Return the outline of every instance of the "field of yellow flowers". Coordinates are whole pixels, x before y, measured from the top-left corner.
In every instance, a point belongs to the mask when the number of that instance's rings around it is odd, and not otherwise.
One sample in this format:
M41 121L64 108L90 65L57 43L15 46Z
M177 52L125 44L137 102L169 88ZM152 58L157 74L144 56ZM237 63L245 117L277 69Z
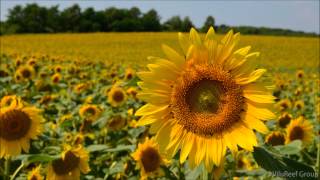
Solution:
M160 64L148 65L150 72L156 72L159 66L175 67L148 56L163 57L177 55L166 49L163 53L161 45L166 44L174 48L180 53L184 53L184 49L180 49L176 33L95 33L91 34L16 35L0 37L1 46L0 93L0 179L28 179L33 180L50 179L146 179L150 178L169 179L269 179L292 176L296 179L316 179L319 172L320 154L319 135L320 131L319 50L319 38L257 36L241 36L236 49L250 45L253 51L261 52L254 65L268 69L259 82L268 82L276 101L267 108L275 115L267 121L259 121L262 125L257 126L253 132L257 138L257 148L250 150L249 145L235 144L236 152L227 144L224 157L220 160L218 156L219 150L210 153L209 145L203 145L206 150L187 148L187 139L183 139L181 145L175 145L173 141L169 146L177 146L172 157L162 153L161 148L162 138L158 137L157 130L161 126L156 119L162 117L159 109L152 108L147 103L162 102L164 98L151 95L162 92L160 85L151 84L161 79L151 79L138 73L147 69L147 64L156 62ZM267 110L255 111L262 116L271 116ZM201 101L195 108L207 108L207 104ZM166 76L163 69L159 76ZM224 35L217 35L216 39L221 39ZM214 160L209 161L211 153ZM205 39L205 34L201 34L201 38ZM176 115L178 110L172 111ZM190 160L193 155L195 160Z

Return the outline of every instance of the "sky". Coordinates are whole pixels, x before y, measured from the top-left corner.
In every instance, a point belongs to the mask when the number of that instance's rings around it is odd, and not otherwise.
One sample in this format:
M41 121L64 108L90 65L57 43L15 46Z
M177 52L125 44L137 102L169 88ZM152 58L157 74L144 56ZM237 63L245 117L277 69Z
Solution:
M189 16L196 27L201 27L208 15L212 15L215 19L217 25L224 24L234 26L243 25L271 27L276 28L283 28L295 30L301 30L307 32L313 32L320 33L319 20L319 0L251 0L233 0L225 1L221 0L215 1L181 1L160 1L152 0L134 1L136 0L119 1L111 0L107 1L97 0L80 1L66 0L62 1L46 0L27 0L0 0L1 9L0 20L5 20L8 13L8 10L16 5L24 5L28 3L36 2L40 5L49 7L55 5L59 5L59 9L63 9L77 3L83 9L88 7L92 7L97 10L102 10L111 6L119 8L130 8L134 6L138 7L143 13L153 8L159 13L162 22L177 14L182 17Z

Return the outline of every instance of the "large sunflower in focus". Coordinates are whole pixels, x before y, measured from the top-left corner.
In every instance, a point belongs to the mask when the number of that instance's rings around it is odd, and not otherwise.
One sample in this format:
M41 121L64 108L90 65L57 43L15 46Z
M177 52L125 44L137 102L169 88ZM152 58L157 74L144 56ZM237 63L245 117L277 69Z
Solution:
M30 139L35 139L41 133L43 129L42 125L43 119L40 114L40 110L34 107L26 106L23 103L19 98L13 96L13 99L9 106L1 106L0 111L0 157L7 157L19 155L21 153L21 149L28 153L30 146Z
M218 167L228 148L233 152L237 152L238 146L251 152L258 143L253 129L263 133L269 131L261 120L274 119L274 114L267 108L274 102L274 98L269 91L269 87L262 83L255 82L265 73L266 69L255 69L253 59L260 53L249 53L250 46L235 50L234 49L239 39L239 34L234 34L232 30L221 40L217 40L214 29L210 28L203 43L195 29L191 29L189 39L179 32L179 41L184 54L180 54L164 44L163 48L166 58L149 57L154 63L147 66L149 71L137 73L142 80L139 84L143 91L137 96L148 103L137 111L136 115L143 116L139 121L139 125L151 124L151 131L156 133L156 139L159 143L161 150L165 150L172 157L180 148L180 162L183 163L188 157L190 167L196 167L203 161L207 169L211 170L214 164Z

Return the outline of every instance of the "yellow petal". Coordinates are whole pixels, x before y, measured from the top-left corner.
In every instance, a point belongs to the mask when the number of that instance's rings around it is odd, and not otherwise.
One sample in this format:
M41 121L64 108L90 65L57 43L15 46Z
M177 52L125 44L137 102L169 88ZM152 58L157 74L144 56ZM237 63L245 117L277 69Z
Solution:
M174 63L175 63L177 67L181 68L184 64L185 62L185 58L178 53L174 50L168 46L166 45L162 45L162 48L164 52L168 58L170 60Z
M149 115L152 114L157 113L157 112L166 110L168 107L168 105L161 106L157 106L149 103L143 106L139 109L137 111L135 114L137 116Z
M186 159L191 150L191 149L193 145L194 135L192 133L188 132L184 138L181 149L180 159L180 163L183 163Z
M183 34L179 32L178 35L179 42L185 56L186 56L186 55L191 44L189 40L186 36L186 35Z

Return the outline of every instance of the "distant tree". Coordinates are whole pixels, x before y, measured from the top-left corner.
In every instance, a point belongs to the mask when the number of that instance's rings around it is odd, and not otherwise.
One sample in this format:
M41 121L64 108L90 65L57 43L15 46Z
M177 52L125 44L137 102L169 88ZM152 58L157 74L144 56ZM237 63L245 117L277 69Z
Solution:
M206 19L206 20L202 28L201 27L202 32L207 32L211 26L214 28L215 28L215 21L214 17L210 16L209 15Z
M170 31L181 31L182 29L182 23L183 23L180 17L181 16L174 16L172 17L163 24L165 25L163 25L165 30Z
M68 8L61 12L61 25L64 31L78 32L80 28L81 14L81 8L79 7L80 6L76 4Z
M161 31L161 27L160 18L157 13L154 9L151 9L151 10L144 14L142 18L142 22L143 30L146 31Z
M188 16L187 17L186 16L182 22L181 28L180 31L185 32L191 31L189 30L193 27L194 27L193 23L192 22Z

